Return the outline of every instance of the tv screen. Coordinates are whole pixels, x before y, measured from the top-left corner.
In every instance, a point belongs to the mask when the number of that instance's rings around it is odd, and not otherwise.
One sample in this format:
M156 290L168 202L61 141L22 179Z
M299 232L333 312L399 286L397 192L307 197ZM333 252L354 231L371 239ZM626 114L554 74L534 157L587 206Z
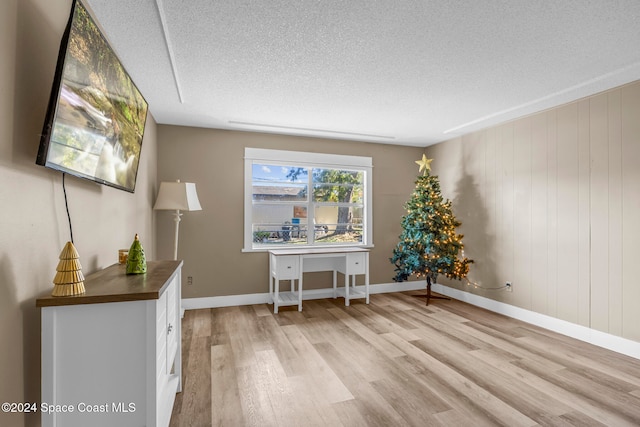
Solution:
M134 193L147 113L148 105L83 4L78 0L74 0L69 21L62 39L55 76L42 134L36 163L66 173Z

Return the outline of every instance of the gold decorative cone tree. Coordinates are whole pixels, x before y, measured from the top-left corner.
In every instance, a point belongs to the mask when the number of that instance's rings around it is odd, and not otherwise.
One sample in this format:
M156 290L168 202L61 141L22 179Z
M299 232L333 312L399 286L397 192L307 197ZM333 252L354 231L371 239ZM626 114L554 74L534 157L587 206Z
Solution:
M146 259L145 255L144 250L140 242L138 234L136 234L133 242L129 250L127 261L126 270L126 274L142 274L146 273L147 269Z
M53 280L54 288L52 292L52 296L71 296L85 293L84 279L78 253L72 242L67 242L59 257L60 260L56 269L57 272Z

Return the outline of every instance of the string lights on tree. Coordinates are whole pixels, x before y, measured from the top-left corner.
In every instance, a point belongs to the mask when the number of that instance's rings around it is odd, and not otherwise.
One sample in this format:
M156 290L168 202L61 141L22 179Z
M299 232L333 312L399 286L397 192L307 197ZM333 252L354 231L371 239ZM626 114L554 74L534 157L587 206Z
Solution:
M423 173L415 182L416 186L411 198L405 204L406 214L402 218L402 225L403 231L399 237L399 241L393 251L393 255L390 261L396 266L394 281L401 282L406 280L413 275L419 278L424 277L427 282L427 306L431 298L438 298L431 295L431 285L436 282L438 275L443 274L448 278L460 280L465 279L469 271L469 264L474 262L464 256L462 240L463 236L455 231L461 224L454 216L451 207L451 202L442 198L438 176L431 175L431 163L433 159L428 159L424 153L422 159L415 162L420 166L419 171Z

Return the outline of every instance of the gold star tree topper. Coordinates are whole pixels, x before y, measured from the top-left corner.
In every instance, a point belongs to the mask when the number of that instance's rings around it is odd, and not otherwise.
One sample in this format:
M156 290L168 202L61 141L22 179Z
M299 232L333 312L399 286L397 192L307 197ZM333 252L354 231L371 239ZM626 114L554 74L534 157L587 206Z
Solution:
M420 166L419 171L419 172L423 172L423 175L426 175L426 172L431 170L431 165L430 165L433 159L427 159L426 155L424 154L423 153L422 159L414 162Z

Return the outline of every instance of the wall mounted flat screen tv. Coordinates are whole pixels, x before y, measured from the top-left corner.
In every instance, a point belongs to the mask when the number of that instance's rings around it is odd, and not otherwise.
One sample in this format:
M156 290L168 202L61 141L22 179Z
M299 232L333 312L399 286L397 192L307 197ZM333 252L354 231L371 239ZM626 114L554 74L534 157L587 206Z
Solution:
M79 0L74 0L69 20L62 39L53 85L42 134L36 163L69 174L134 193L147 114L148 105L87 10Z

